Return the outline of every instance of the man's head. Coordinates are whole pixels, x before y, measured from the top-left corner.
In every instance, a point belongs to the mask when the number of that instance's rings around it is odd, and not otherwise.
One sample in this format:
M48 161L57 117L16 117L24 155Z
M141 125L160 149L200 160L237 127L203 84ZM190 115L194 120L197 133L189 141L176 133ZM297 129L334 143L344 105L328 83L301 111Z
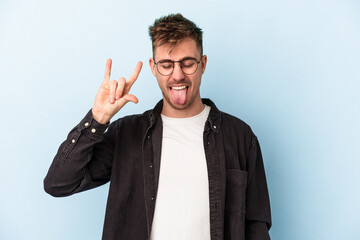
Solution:
M180 41L186 38L190 38L194 40L196 44L200 51L201 57L203 53L202 38L202 31L196 24L189 20L185 18L180 14L172 14L156 19L153 25L149 27L149 34L151 38L152 42L153 56L155 59L155 53L156 47L166 44L170 44L173 47Z
M181 117L192 116L198 113L204 108L200 96L199 89L202 75L205 70L207 59L206 55L203 55L202 48L202 31L192 22L184 17L180 14L172 14L167 16L160 18L155 21L154 25L149 27L149 32L152 40L153 50L153 58L150 58L149 63L154 76L156 77L164 99L163 114L175 117Z

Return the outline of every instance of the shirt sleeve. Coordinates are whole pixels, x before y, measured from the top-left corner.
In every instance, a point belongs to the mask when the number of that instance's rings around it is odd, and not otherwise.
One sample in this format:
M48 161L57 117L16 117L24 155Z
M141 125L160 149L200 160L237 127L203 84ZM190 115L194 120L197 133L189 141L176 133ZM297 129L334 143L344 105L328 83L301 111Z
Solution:
M78 192L97 187L108 182L110 178L113 153L115 133L115 129L113 125L99 123L94 119L90 110L77 126L72 129L68 135L66 140L61 144L44 180L44 188L46 192L53 196L57 197L68 196Z
M270 239L268 231L271 226L271 216L269 196L268 191L265 173L261 151L259 143L257 137L252 134L252 138L249 151L247 158L248 174L248 182L246 194L246 240L265 240Z

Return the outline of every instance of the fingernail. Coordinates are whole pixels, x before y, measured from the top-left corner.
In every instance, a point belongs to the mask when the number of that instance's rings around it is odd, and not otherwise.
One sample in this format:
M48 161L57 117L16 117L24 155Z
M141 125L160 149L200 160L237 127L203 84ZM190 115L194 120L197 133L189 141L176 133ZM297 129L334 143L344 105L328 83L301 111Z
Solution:
M110 103L114 103L114 98L112 98L114 97L110 98Z

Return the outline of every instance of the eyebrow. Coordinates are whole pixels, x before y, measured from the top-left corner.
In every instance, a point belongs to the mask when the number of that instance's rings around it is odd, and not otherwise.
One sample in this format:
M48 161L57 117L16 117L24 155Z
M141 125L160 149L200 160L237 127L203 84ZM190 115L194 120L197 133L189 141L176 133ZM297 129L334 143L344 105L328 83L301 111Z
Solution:
M193 59L197 60L195 57L191 56L188 56L184 57L181 59L177 61L182 61L188 59ZM176 62L170 59L162 59L157 62Z

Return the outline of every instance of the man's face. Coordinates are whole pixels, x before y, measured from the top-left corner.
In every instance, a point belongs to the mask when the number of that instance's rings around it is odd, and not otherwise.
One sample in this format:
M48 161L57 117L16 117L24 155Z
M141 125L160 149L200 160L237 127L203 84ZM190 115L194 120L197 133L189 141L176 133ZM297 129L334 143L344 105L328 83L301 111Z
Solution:
M154 54L155 59L150 59L149 61L151 69L155 77L156 77L164 98L164 107L169 107L175 110L191 110L196 105L202 104L199 92L202 74L204 73L207 60L206 54L201 59L201 53L194 40L190 38L179 41L171 50L171 45L167 44L156 47ZM185 58L195 58L197 62L200 60L196 71L192 74L184 74L180 66L180 63L175 63L173 71L170 75L166 76L161 75L157 69L154 60L157 63L164 60L179 61L183 60Z

